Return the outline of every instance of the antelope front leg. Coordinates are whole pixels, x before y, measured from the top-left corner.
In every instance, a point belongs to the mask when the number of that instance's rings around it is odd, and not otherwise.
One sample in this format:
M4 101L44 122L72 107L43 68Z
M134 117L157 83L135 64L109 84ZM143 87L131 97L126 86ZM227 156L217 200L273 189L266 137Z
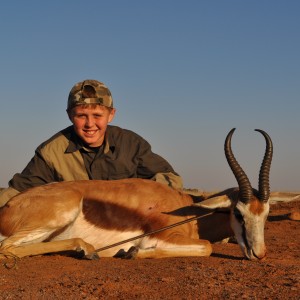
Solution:
M130 256L133 252L133 258L154 258L175 257L206 256L210 256L212 252L212 247L210 242L206 240L197 240L180 236L174 236L166 242L159 242L157 246L158 247L142 249L141 248L137 249L130 249L127 257L125 258L130 258ZM181 244L178 243L179 240Z
M84 252L84 258L89 259L98 259L99 257L95 251L94 247L86 242L79 238L70 239L58 241L44 242L33 244L24 245L16 246L12 245L5 247L0 247L0 257L4 257L15 256L19 257L19 258L27 256L31 256L68 251Z

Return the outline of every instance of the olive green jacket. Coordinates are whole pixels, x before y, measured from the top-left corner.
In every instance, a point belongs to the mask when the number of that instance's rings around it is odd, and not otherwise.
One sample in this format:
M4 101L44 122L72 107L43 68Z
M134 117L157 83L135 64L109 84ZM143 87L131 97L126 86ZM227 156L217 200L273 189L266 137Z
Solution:
M95 152L93 149L85 147L77 137L72 125L56 134L37 148L34 156L24 170L20 173L15 174L13 178L9 183L9 187L0 193L0 206L4 205L12 196L31 187L42 185L52 182L95 179L106 180L114 180L126 178L140 178L151 179L168 185L173 188L182 189L182 182L181 178L164 158L152 152L150 144L145 140L134 132L114 126L108 126L103 146Z

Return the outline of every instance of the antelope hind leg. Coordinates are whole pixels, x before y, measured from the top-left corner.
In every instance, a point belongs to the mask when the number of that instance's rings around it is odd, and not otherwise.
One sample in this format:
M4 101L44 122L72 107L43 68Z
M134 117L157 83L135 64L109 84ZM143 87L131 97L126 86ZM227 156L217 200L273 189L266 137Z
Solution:
M13 256L17 256L19 258L27 256L31 256L68 251L84 252L84 258L89 259L98 259L99 257L94 248L91 244L86 243L86 242L79 238L73 238L75 239L70 239L58 241L43 242L39 243L23 245L16 246L12 245L5 247L0 247L0 258Z

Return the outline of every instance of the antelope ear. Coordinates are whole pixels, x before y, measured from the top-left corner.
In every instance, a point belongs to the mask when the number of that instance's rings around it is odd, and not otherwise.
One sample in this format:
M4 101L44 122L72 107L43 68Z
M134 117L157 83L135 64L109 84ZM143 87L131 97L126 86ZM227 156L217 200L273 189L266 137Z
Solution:
M202 207L203 208L212 210L220 208L228 208L231 206L231 202L230 198L227 197L229 196L223 195L221 196L213 197L198 203L194 204L194 206Z
M271 192L270 195L269 200L271 204L273 204L279 202L287 202L296 201L300 200L300 195L299 193L289 192Z

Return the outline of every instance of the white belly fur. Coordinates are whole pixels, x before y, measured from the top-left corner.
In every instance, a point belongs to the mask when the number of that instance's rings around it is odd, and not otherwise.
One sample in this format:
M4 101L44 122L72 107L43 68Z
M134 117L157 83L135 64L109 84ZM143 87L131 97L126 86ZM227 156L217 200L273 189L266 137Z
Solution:
M69 226L66 230L51 240L62 240L74 238L81 238L86 242L94 246L95 249L97 249L117 243L140 235L144 233L142 230L129 231L125 231L109 230L98 227L88 222L83 218L82 214L80 214L74 223ZM106 256L112 256L116 254L118 250L122 249L126 251L132 246L137 246L140 248L151 248L157 245L157 239L150 239L146 237L146 238L134 240L134 241L122 244L99 253L101 257Z

